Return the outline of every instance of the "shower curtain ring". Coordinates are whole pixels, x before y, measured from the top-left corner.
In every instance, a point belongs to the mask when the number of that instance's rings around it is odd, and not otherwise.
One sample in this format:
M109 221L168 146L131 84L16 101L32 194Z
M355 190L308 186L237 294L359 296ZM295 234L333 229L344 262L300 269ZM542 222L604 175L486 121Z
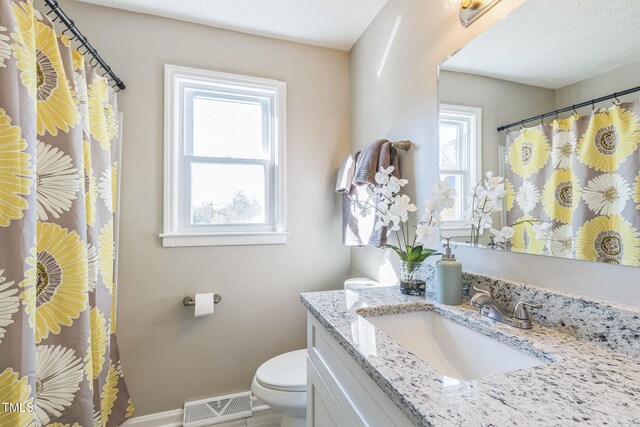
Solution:
M558 120L560 120L557 109L554 113L555 115L556 120L560 121Z
M574 115L578 115L578 112L576 110L576 106L574 105L572 106L572 110L574 114Z
M613 94L615 101L612 101L614 105L618 106L621 102L617 96L617 93L615 93Z
M524 120L520 122L521 128L523 130L525 130L524 121Z
M592 107L592 113L595 113L596 109L595 107L595 103L593 99L591 103Z

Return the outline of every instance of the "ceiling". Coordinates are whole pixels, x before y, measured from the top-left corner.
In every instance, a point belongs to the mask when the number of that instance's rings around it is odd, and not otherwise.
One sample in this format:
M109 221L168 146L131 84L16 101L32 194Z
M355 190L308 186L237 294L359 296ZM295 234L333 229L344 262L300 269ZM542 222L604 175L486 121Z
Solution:
M342 50L350 50L388 0L204 0L76 0L83 2L165 17L243 32Z
M481 75L551 89L557 89L618 68L640 60L640 0L529 0L509 15L466 45L463 49L444 64L443 69Z

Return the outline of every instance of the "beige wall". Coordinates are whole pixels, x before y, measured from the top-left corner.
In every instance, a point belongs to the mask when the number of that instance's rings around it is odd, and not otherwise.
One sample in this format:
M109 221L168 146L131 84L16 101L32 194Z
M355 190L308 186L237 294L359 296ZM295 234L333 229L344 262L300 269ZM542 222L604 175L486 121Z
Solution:
M640 74L640 61L638 61L615 70L606 72L602 74L565 87L561 88L556 91L556 108L562 108L590 100L596 98L608 95L638 86L638 77ZM619 98L623 102L629 102L638 101L640 97L639 93L633 93ZM596 107L607 107L611 105L610 100L596 105ZM591 107L586 107L586 110L581 110L588 112Z
M124 125L119 282L118 333L123 366L138 415L179 408L188 400L248 390L256 368L269 357L305 346L305 311L299 300L299 292L339 288L349 272L349 250L340 245L339 201L332 192L335 171L349 150L348 53L243 34L151 16L67 1L64 9L129 87L119 95L119 105L124 114ZM163 63L175 64L282 80L288 82L287 138L287 190L290 237L286 245L270 246L167 249L161 248L163 176ZM183 296L212 290L223 295L214 317L194 319L192 309L181 306Z
M356 150L379 138L410 139L416 143L416 148L402 156L403 173L415 184L410 189L422 203L438 175L437 146L437 66L447 57L493 23L521 4L525 0L503 0L482 18L466 30L458 24L457 11L445 8L442 0L390 0L351 51L351 132L352 150ZM526 281L553 288L594 296L640 307L640 269L537 256L468 248L457 248L458 257L467 271L496 275ZM352 274L381 277L387 272L386 257L381 250L352 248Z

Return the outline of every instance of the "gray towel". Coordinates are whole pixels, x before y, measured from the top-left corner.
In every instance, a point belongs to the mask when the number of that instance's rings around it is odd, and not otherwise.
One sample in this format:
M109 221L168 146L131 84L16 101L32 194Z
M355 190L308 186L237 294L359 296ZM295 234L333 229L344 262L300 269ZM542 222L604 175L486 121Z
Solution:
M379 151L378 164L378 170L381 168L388 168L390 165L394 167L392 175L400 179L399 161L398 160L397 150L392 143L387 141L382 143ZM387 242L387 227L383 227L377 230L373 229L369 238L369 246L381 247L385 246ZM376 204L381 201L380 200L376 200ZM374 186L375 184L375 173L374 175Z
M380 152L383 145L389 141L385 139L381 139L363 149L359 156L358 155L353 181L354 185L375 185L375 175L379 170L379 166Z
M379 140L369 146L361 152L347 158L343 163L340 170L335 191L343 193L343 245L350 246L363 246L368 245L382 248L386 243L386 226L375 231L376 214L372 207L368 215L363 215L357 205L358 200L363 201L367 199L368 195L366 191L367 186L375 186L375 174L381 167L386 168L394 165L393 175L399 178L400 173L396 148L388 140ZM350 166L355 163L350 188L347 189L346 179L351 173Z

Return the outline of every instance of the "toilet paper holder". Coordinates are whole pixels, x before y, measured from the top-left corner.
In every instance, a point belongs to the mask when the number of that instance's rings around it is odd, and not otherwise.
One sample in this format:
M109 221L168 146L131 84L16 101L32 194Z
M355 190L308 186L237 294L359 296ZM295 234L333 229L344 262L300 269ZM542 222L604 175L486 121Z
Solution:
M188 296L185 296L182 301L184 306L195 306L195 301L192 297ZM214 304L218 304L221 300L222 299L221 295L217 294L214 294Z

